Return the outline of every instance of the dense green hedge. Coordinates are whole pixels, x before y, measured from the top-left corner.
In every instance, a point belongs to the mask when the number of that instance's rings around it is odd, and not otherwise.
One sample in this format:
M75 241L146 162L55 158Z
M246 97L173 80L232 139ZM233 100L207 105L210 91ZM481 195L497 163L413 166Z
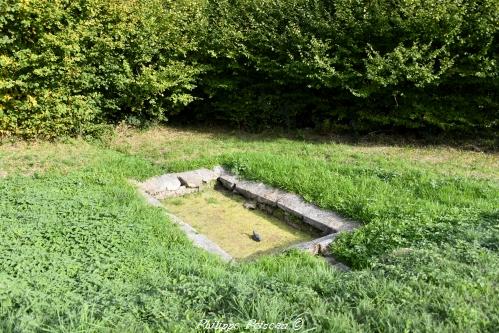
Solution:
M127 118L132 119L164 119L167 114L175 111L192 101L191 91L197 76L203 71L203 67L195 65L187 56L197 47L194 39L187 37L199 33L191 29L203 28L194 24L202 12L202 6L196 4L195 0L177 1L173 0L84 0L80 1L62 0L35 0L29 1L5 0L0 3L0 64L1 68L0 85L0 128L3 132L27 136L39 136L74 135L95 130L95 125L105 121Z
M4 0L0 5L0 133L28 136L49 136L86 133L96 130L96 124L126 119L133 123L144 120L161 120L180 111L188 119L216 119L250 127L275 126L316 126L327 130L334 126L353 127L359 130L393 127L410 128L439 128L445 130L490 130L498 126L499 57L498 52L499 4L497 0L396 0L392 1L352 0L103 0L59 1L41 0Z
M215 64L209 80L203 81L203 89L213 100L212 116L233 120L243 124L318 125L327 128L334 124L342 124L362 129L398 126L406 128L435 127L446 129L483 129L497 124L499 106L498 47L499 2L495 0L396 0L392 1L350 0L325 1L321 0L220 0L211 2L209 18L212 36L205 48L211 52L209 62Z

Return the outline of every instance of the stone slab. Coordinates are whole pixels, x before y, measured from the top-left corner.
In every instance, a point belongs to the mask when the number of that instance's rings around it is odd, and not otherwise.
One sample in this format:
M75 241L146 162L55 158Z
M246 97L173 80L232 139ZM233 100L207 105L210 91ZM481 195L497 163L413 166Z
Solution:
M308 211L306 215L302 216L305 223L315 226L326 226L331 229L335 232L347 231L351 231L359 227L360 225L353 221L344 218L338 215L333 212L323 210L317 207L314 207Z
M194 171L190 171L179 173L176 174L181 184L189 188L198 188L202 186L204 182L203 183L203 178L196 170Z
M271 206L277 207L277 204L280 199L287 193L278 189L271 188L265 185L264 184L264 188L262 192L257 194L257 201Z
M297 244L288 248L288 250L293 249L297 249L302 250L314 255L322 255L322 258L329 264L339 270L345 272L350 271L350 268L346 265L336 260L336 258L329 253L329 245L335 240L339 233L334 233L323 237L315 239L311 241Z
M162 207L162 205L160 201L159 200L148 193L147 193L142 184L134 180L129 180L129 182L137 188L139 192L144 198L147 202L148 204L157 207Z
M197 192L199 192L199 188L187 188L186 186L182 185L178 190L172 191L166 191L158 193L154 196L158 199L161 200L172 197L176 197L185 195Z
M236 192L237 192L249 199L255 200L260 203L276 207L279 199L287 194L282 191L268 186L264 184L250 181L239 181L235 187Z
M142 183L141 187L147 192L153 195L166 191L174 191L180 188L181 184L178 178L173 174L166 174L161 176L152 178Z
M203 184L209 183L217 179L218 176L212 171L204 168L195 170L182 172L176 174L181 183L185 186L191 188L195 188L203 186Z
M235 191L243 196L248 199L255 199L256 196L254 192L257 185L257 183L242 180L236 183L234 189Z
M235 187L238 182L237 176L236 178L235 176L228 174L222 174L222 175L218 177L218 181L227 189L231 191L234 190Z
M299 195L288 193L279 198L277 202L277 206L284 211L292 214L299 217L303 217L313 206L313 205L306 203Z
M310 241L297 244L290 247L287 249L296 249L308 251L312 253L314 250L318 245L322 248L326 248L328 247L330 243L334 241L338 234L333 233Z
M300 197L294 194L287 194L278 200L278 207L285 211L302 218L304 222L322 231L329 232L352 231L360 226L358 223L344 218L333 212L322 209L312 204L306 202Z
M205 183L209 183L217 179L217 174L213 171L205 168L201 168L194 171L196 173L201 177L203 182Z

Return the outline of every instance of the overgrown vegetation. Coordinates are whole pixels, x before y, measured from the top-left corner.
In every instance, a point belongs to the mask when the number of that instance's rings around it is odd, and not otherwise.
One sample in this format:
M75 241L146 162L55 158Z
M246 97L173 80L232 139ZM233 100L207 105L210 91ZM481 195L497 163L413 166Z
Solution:
M203 72L204 65L195 63L188 55L197 48L197 42L192 37L204 29L199 17L203 7L194 0L179 1L157 0L113 0L55 1L44 0L28 1L7 0L0 3L0 101L0 133L32 137L38 136L49 137L92 133L103 129L99 126L107 121L126 119L133 124L152 119L160 121L194 99L191 93L198 74Z
M496 0L406 0L388 1L354 0L257 0L220 1L204 0L141 0L29 1L7 0L0 3L0 134L30 137L41 136L48 137L94 133L106 122L126 119L133 124L164 120L180 111L183 119L219 120L250 128L264 128L269 126L314 127L329 131L333 128L346 128L358 131L393 128L492 133L497 127L499 104L498 37L499 7Z
M209 6L211 34L209 46L214 69L201 84L212 97L213 104L203 104L211 116L255 126L271 125L320 127L325 130L341 125L358 131L391 127L460 130L485 129L497 125L499 101L495 94L499 89L498 65L499 7L497 1L413 0L382 1L360 0L312 1L308 0L248 1L212 1Z
M194 331L202 318L246 324L249 319L289 323L300 317L304 319L305 329L328 332L494 332L499 324L499 301L497 289L499 273L498 232L499 180L497 155L463 151L442 147L420 147L337 143L329 140L312 140L305 134L299 139L236 133L157 128L146 132L125 131L105 144L90 144L79 140L55 144L41 143L35 144L17 143L0 145L0 220L0 331ZM332 250L357 269L349 273L339 273L315 258L297 253L266 257L250 263L228 265L192 246L178 228L174 227L158 209L147 206L129 183L128 178L141 179L167 171L184 170L222 163L245 175L298 193L324 207L336 209L363 222L364 226L353 234L341 237Z

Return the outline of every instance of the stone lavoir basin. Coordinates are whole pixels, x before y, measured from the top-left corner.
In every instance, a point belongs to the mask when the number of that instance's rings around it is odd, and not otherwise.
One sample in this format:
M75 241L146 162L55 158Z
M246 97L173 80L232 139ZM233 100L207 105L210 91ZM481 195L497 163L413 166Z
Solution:
M235 259L244 259L285 249L295 244L313 240L313 234L294 227L263 211L256 209L241 196L218 185L214 187L209 187L199 192L179 197L169 198L162 201L167 210L174 214L187 223L200 233L206 236L217 244ZM253 238L253 230L259 235L261 240L256 242Z
M293 248L304 250L324 256L329 262L343 269L344 267L328 254L328 246L340 232L349 232L359 227L358 223L344 218L333 212L325 210L306 202L296 194L290 193L256 182L244 180L228 172L221 167L216 167L212 170L201 169L179 173L167 174L149 179L137 185L140 191L151 204L165 208L172 221L178 225L196 245L227 260L244 260Z

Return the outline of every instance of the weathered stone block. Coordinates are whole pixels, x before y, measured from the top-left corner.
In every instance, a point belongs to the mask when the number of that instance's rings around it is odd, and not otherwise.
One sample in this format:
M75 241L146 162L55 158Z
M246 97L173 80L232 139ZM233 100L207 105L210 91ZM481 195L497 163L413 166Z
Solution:
M307 203L300 197L294 194L287 194L278 200L278 207L288 212L297 216L301 216L304 222L318 229L326 232L335 231L349 231L358 227L358 224L352 221L343 218L332 212L323 210L313 204Z
M245 209L253 210L257 208L257 203L254 201L246 201L243 205Z
M277 201L287 193L271 187L264 184L250 181L241 181L237 183L235 189L236 191L247 198L256 200L257 202L272 206L277 206Z
M201 177L203 182L205 183L209 183L217 179L218 175L217 177L216 173L208 169L203 168L193 171L196 173Z
M159 193L154 196L158 199L161 200L165 199L169 197L176 197L185 195L197 192L199 191L199 188L186 188L188 187L182 185L180 188L174 191L167 191Z
M174 191L179 189L181 185L180 181L175 175L171 174L166 174L161 176L152 178L141 184L141 187L147 192L153 195L163 192L168 191Z
M248 199L255 199L256 196L254 192L257 186L257 183L252 182L248 181L240 181L238 182L237 182L234 189L235 191L243 196Z
M181 183L183 185L189 188L198 188L202 186L203 184L203 178L198 172L194 171L188 171L186 172L178 173L177 176Z
M336 232L345 231L351 231L359 227L359 224L344 218L332 212L323 210L316 207L309 210L303 218L305 223L315 226L326 226L332 230Z
M302 217L310 209L311 205L305 202L302 198L297 195L290 193L288 193L279 198L277 202L277 206L281 209L289 213Z
M234 190L235 187L238 181L237 177L228 174L224 174L218 177L218 181L226 188L231 191Z

